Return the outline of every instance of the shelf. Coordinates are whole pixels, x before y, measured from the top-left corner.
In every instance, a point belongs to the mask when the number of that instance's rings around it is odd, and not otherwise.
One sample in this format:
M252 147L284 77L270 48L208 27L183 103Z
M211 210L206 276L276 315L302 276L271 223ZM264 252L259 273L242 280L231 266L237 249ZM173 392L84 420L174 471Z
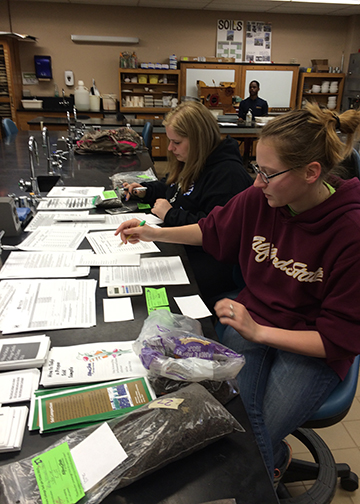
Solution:
M310 73L304 72L299 74L298 90L297 95L297 107L302 109L302 102L305 100L310 102L315 101L323 106L327 106L327 100L329 96L337 97L335 109L330 109L335 111L340 112L344 84L345 74L335 73ZM321 85L323 81L334 81L338 82L338 91L333 93L330 92L326 93L315 93L306 91L304 88L308 90L314 85Z
M160 91L156 92L144 91L129 91L123 90L122 93L124 94L137 96L135 95L159 95L164 96L165 94L166 93L164 93ZM166 94L169 94L173 95L177 95L177 92L175 91L167 91Z
M138 69L125 69L119 68L119 85L120 111L124 113L145 114L164 114L171 110L171 107L162 106L148 107L140 106L141 104L148 105L143 98L147 95L160 100L158 103L162 103L168 105L171 98L175 98L179 99L180 89L180 70L160 70ZM132 74L143 75L165 75L169 78L167 83L137 82L125 82L123 78ZM161 100L161 98L169 97L170 100ZM146 91L145 88L153 90L151 91Z
M171 74L178 75L180 74L180 70L174 70L158 69L152 70L154 69L140 69L142 68L135 69L131 69L119 68L119 72L120 72L124 74L128 73L133 74L133 73L142 74Z
M168 112L172 109L169 107L141 107L121 107L121 112L136 113L164 113Z
M339 95L338 91L337 93L312 93L314 92L308 93L310 92L303 91L303 96L337 96Z

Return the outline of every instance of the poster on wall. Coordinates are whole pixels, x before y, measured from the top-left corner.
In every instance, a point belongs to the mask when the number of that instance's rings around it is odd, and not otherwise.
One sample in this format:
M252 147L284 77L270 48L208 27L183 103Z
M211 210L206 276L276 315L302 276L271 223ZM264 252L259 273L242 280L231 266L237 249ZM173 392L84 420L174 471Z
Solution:
M216 57L221 58L234 58L236 62L241 62L243 57L243 31L244 25L243 21L237 20L219 19L217 22L217 36Z
M271 63L271 34L272 30L271 23L266 23L258 21L248 21L246 24L246 38L245 57L245 61L251 63Z

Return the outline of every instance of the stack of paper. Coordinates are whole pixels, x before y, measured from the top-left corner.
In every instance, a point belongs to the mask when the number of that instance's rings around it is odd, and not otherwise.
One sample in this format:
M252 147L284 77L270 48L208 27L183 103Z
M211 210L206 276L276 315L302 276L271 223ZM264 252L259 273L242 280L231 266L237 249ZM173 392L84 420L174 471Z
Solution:
M30 401L34 391L38 388L40 376L40 371L37 369L26 369L28 370L23 370L0 373L0 403L4 404L16 402Z
M66 252L58 252L54 251L44 252L28 252L26 253L13 251L8 257L0 272L0 278L56 278L79 277L89 276L90 271L90 267L81 267L76 265L78 251ZM80 256L95 255L91 253L82 253Z
M42 366L46 360L49 352L50 344L50 338L45 335L39 335L37 336L32 336L13 338L5 338L0 340L0 370L2 370L37 368Z
M87 343L79 345L60 347L54 347L50 350L48 358L42 369L41 384L46 387L52 387L62 385L69 386L82 383L87 383L91 382L96 383L103 381L133 377L146 376L147 371L134 351L132 347L134 341L119 341L117 342L103 342Z
M40 433L47 431L84 427L90 424L108 420L120 416L140 407L156 398L155 394L146 378L142 377L99 384L59 390L36 391L31 407L31 412L29 420L29 430L35 430L40 428Z
M10 407L0 407L0 452L17 451L21 449L28 411L28 407L24 406Z
M96 325L96 307L95 300L96 280L71 279L15 280L1 280L0 285L0 297L5 299L5 310L0 306L0 328L4 334L17 333L32 331L49 330L80 327L90 327ZM9 285L14 287L9 289Z

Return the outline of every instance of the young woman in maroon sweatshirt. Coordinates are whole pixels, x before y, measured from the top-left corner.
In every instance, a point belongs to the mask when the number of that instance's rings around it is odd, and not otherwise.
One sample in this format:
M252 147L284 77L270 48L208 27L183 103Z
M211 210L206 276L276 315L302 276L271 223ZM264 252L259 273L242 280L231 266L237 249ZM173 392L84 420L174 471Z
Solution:
M358 335L360 320L360 182L358 178L344 180L333 173L343 159L351 153L354 139L360 128L360 111L349 110L338 116L331 111L309 103L304 109L292 111L268 123L262 130L257 149L256 179L253 186L233 198L222 208L215 208L206 218L191 226L169 229L135 228L137 220L127 221L116 230L124 241L127 235L133 234L131 241L150 240L201 245L219 261L239 262L246 285L235 301L223 298L214 307L220 322L227 325L223 339L224 344L246 357L246 364L239 374L240 393L248 413L259 446L270 474L279 480L289 463L289 446L282 440L306 421L326 399L334 388L346 375L355 355L360 354L360 339ZM347 135L346 145L340 141L337 130Z

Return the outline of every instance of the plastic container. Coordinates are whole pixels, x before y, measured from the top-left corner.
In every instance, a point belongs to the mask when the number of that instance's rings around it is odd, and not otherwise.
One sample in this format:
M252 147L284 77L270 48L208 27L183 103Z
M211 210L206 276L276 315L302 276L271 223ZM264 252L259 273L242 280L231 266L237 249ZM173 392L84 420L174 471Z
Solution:
M75 105L78 111L89 111L90 107L90 96L88 88L85 87L83 81L79 80L78 85L75 89L74 94Z
M103 109L105 110L112 111L116 111L117 99L115 94L105 94L102 96L103 102Z
M100 96L96 95L90 95L90 111L96 111L94 112L100 111Z
M21 100L24 109L42 109L43 107L43 100L32 99L30 100L23 100L25 99Z
M159 75L155 74L151 74L149 77L149 83L153 84L157 84L159 80Z

